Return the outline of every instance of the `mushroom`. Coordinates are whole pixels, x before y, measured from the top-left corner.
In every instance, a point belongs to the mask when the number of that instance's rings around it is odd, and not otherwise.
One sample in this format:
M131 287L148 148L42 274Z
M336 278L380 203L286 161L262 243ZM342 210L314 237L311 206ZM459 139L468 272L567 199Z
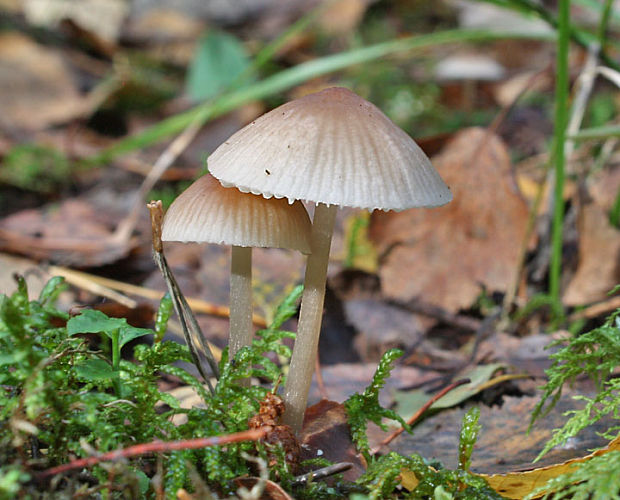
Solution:
M286 406L284 421L297 432L301 429L317 351L323 308L328 259L337 206L347 206L367 209L402 210L413 207L429 207L443 205L451 200L452 194L419 146L374 105L345 88L334 87L289 102L263 115L230 137L208 159L209 170L226 186L269 197L311 201L316 203L312 228L311 253L307 263L298 330L284 395Z
M208 174L201 177L176 198L165 215L162 232L162 241L205 242L232 245L230 288L230 307L229 360L242 347L250 344L253 336L252 317L251 262L252 247L270 247L294 249L307 254L310 250L310 220L302 202L290 204L285 200L272 199L241 193L238 189L226 189L212 176Z

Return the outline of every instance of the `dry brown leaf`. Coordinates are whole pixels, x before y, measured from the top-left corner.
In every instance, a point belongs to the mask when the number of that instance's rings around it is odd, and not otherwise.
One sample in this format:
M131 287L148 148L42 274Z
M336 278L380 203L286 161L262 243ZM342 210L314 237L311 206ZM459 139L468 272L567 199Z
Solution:
M327 8L320 17L319 22L320 26L327 34L334 35L346 35L355 29L361 21L370 3L370 0L336 0L331 2Z
M126 241L115 234L112 229L112 221L106 219L103 212L84 200L71 199L56 205L50 205L40 210L34 209L24 210L11 215L0 221L0 249L11 252L60 263L86 267L96 266L115 261L127 255L135 242Z
M347 414L343 405L334 401L323 400L308 408L305 413L303 429L300 438L302 450L302 460L306 460L318 458L324 458L334 463L343 462L351 462L354 466L345 472L343 476L346 480L354 480L365 471L366 466L358 452L351 438Z
M89 100L79 94L60 55L54 50L38 45L26 36L13 32L0 35L0 92L1 125L10 129L21 128L29 130L39 130L53 124L62 122L81 114L91 106Z
M606 211L611 210L618 195L618 192L620 188L620 168L617 167L612 169L606 169L599 172L590 186L589 193L596 204Z
M485 478L491 487L506 498L515 499L520 499L542 486L548 481L553 478L566 473L571 472L571 467L579 463L586 462L592 458L616 450L620 450L620 438L617 438L607 446L583 457L569 460L559 464L523 472L517 472L506 474L499 474L491 475L479 474Z
M578 223L579 229L579 261L577 271L567 287L563 299L565 304L571 306L585 304L604 299L609 291L620 282L620 231L611 225L606 212L596 204L590 203L581 207Z
M26 18L29 22L39 26L54 28L62 21L68 19L83 29L91 32L107 41L115 41L118 37L124 20L129 11L129 4L123 0L24 0L23 7Z
M519 247L525 235L528 212L527 206L517 194L510 175L510 162L506 148L498 138L479 128L472 128L460 132L433 161L436 167L453 192L454 200L444 207L429 209L414 209L398 213L388 212L374 212L371 219L370 235L384 259L380 271L383 290L388 297L404 301L419 298L453 312L471 305L480 292L481 284L492 290L505 290L513 278L519 255Z

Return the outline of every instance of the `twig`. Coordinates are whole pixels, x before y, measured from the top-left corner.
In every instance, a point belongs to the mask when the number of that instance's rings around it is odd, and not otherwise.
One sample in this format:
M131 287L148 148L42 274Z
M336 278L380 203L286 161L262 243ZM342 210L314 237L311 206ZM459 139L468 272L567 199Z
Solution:
M174 450L194 449L222 445L244 441L257 441L271 431L271 427L267 426L262 428L244 431L227 435L168 442L160 441L155 441L131 446L127 448L119 449L96 456L79 459L68 463L45 470L39 476L43 478L66 472L73 470L92 466L105 461L116 461L122 459L133 457L150 453L161 453Z
M213 394L214 390L203 368L200 353L204 356L216 378L220 378L217 363L200 328L171 271L164 256L161 238L161 225L163 217L162 201L153 201L147 205L150 212L152 229L154 258L163 276L172 299L175 311L181 323L186 342L191 353L195 364Z
M93 279L93 275L66 268L62 268L57 266L50 266L47 270L50 274L56 275L64 277L66 282L77 287L88 291L92 293L115 301L131 309L135 309L138 305L136 301L113 289Z
M128 241L135 227L144 203L146 196L152 189L159 179L177 158L187 147L196 136L203 124L201 120L195 118L189 124L170 144L158 158L140 187L129 215L119 224L114 234L123 241Z
M465 378L456 381L448 385L435 395L430 398L407 422L408 425L412 425L438 400L451 391L460 386L471 382L470 379ZM387 437L376 447L371 451L371 455L374 455L379 452L381 448L387 445L405 430L402 426Z
M294 485L302 485L306 484L310 481L314 481L320 479L349 470L353 465L352 463L348 462L341 462L319 469L310 472L299 476L295 477L292 483Z
M110 289L145 298L159 301L163 297L164 293L159 291L106 278L59 266L49 266L47 269L49 273L56 275L65 276L70 275L82 277ZM200 299L190 297L185 299L193 311L214 316L229 317L229 308L225 306L216 305ZM267 320L260 315L254 314L253 321L256 326L263 328L267 327Z

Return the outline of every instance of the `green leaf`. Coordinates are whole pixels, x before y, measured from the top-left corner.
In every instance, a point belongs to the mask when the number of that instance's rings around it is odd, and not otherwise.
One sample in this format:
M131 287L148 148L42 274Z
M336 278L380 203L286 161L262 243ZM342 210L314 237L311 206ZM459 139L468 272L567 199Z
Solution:
M107 380L111 379L114 377L118 376L118 372L114 371L111 365L104 360L97 358L89 359L75 367L76 372L79 376L88 381Z
M150 329L138 328L132 326L128 324L126 318L110 318L102 312L97 310L88 309L81 312L81 314L70 319L67 323L67 331L70 336L82 333L103 333L111 339L115 332L119 332L119 346L121 347L132 340L139 337L153 333Z
M211 98L231 85L249 66L249 59L244 47L237 38L224 32L211 31L201 39L189 69L186 84L186 90L190 97L197 101Z
M503 363L492 363L490 364L477 366L462 375L463 378L468 378L470 382L457 387L431 405L431 409L438 410L452 407L459 404L480 392L482 388L486 387L486 383L491 380L495 372L505 367ZM396 407L395 411L406 419L414 414L428 401L429 397L427 393L423 390L416 390L412 391L393 391L392 394L396 403Z

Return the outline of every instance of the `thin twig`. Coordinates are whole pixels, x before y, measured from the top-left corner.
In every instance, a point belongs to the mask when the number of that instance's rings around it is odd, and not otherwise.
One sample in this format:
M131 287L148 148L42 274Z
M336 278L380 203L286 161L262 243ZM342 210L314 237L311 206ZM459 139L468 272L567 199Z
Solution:
M438 400L451 391L460 386L471 382L470 379L465 378L456 381L448 385L435 395L430 398L407 422L408 425L412 425ZM387 445L405 430L402 426L387 437L376 447L371 451L371 455L374 455L380 451L380 449Z
M292 483L294 485L302 485L306 484L311 481L314 481L320 479L349 470L353 465L352 463L348 462L341 462L319 469L310 472L299 476L295 477Z
M194 139L203 125L202 121L195 118L189 124L170 144L158 158L140 187L131 210L129 214L118 226L115 233L121 240L128 241L136 225L146 197L163 174Z
M227 435L168 442L160 441L155 441L131 446L127 448L119 449L99 455L75 460L69 463L54 467L43 471L39 476L43 478L77 469L88 467L107 461L116 461L150 453L162 453L175 450L195 449L228 444L244 441L257 441L271 431L271 427L266 426L258 429L254 429L231 434Z
M86 279L99 284L110 289L145 298L159 301L163 297L164 292L159 291L148 288L78 271L60 266L50 266L46 268L49 273L54 275L65 276L70 275ZM185 299L195 313L196 312L221 317L229 317L229 308L225 306L213 304L197 298L190 297ZM267 327L267 320L259 315L253 314L253 323L257 326L263 328Z

